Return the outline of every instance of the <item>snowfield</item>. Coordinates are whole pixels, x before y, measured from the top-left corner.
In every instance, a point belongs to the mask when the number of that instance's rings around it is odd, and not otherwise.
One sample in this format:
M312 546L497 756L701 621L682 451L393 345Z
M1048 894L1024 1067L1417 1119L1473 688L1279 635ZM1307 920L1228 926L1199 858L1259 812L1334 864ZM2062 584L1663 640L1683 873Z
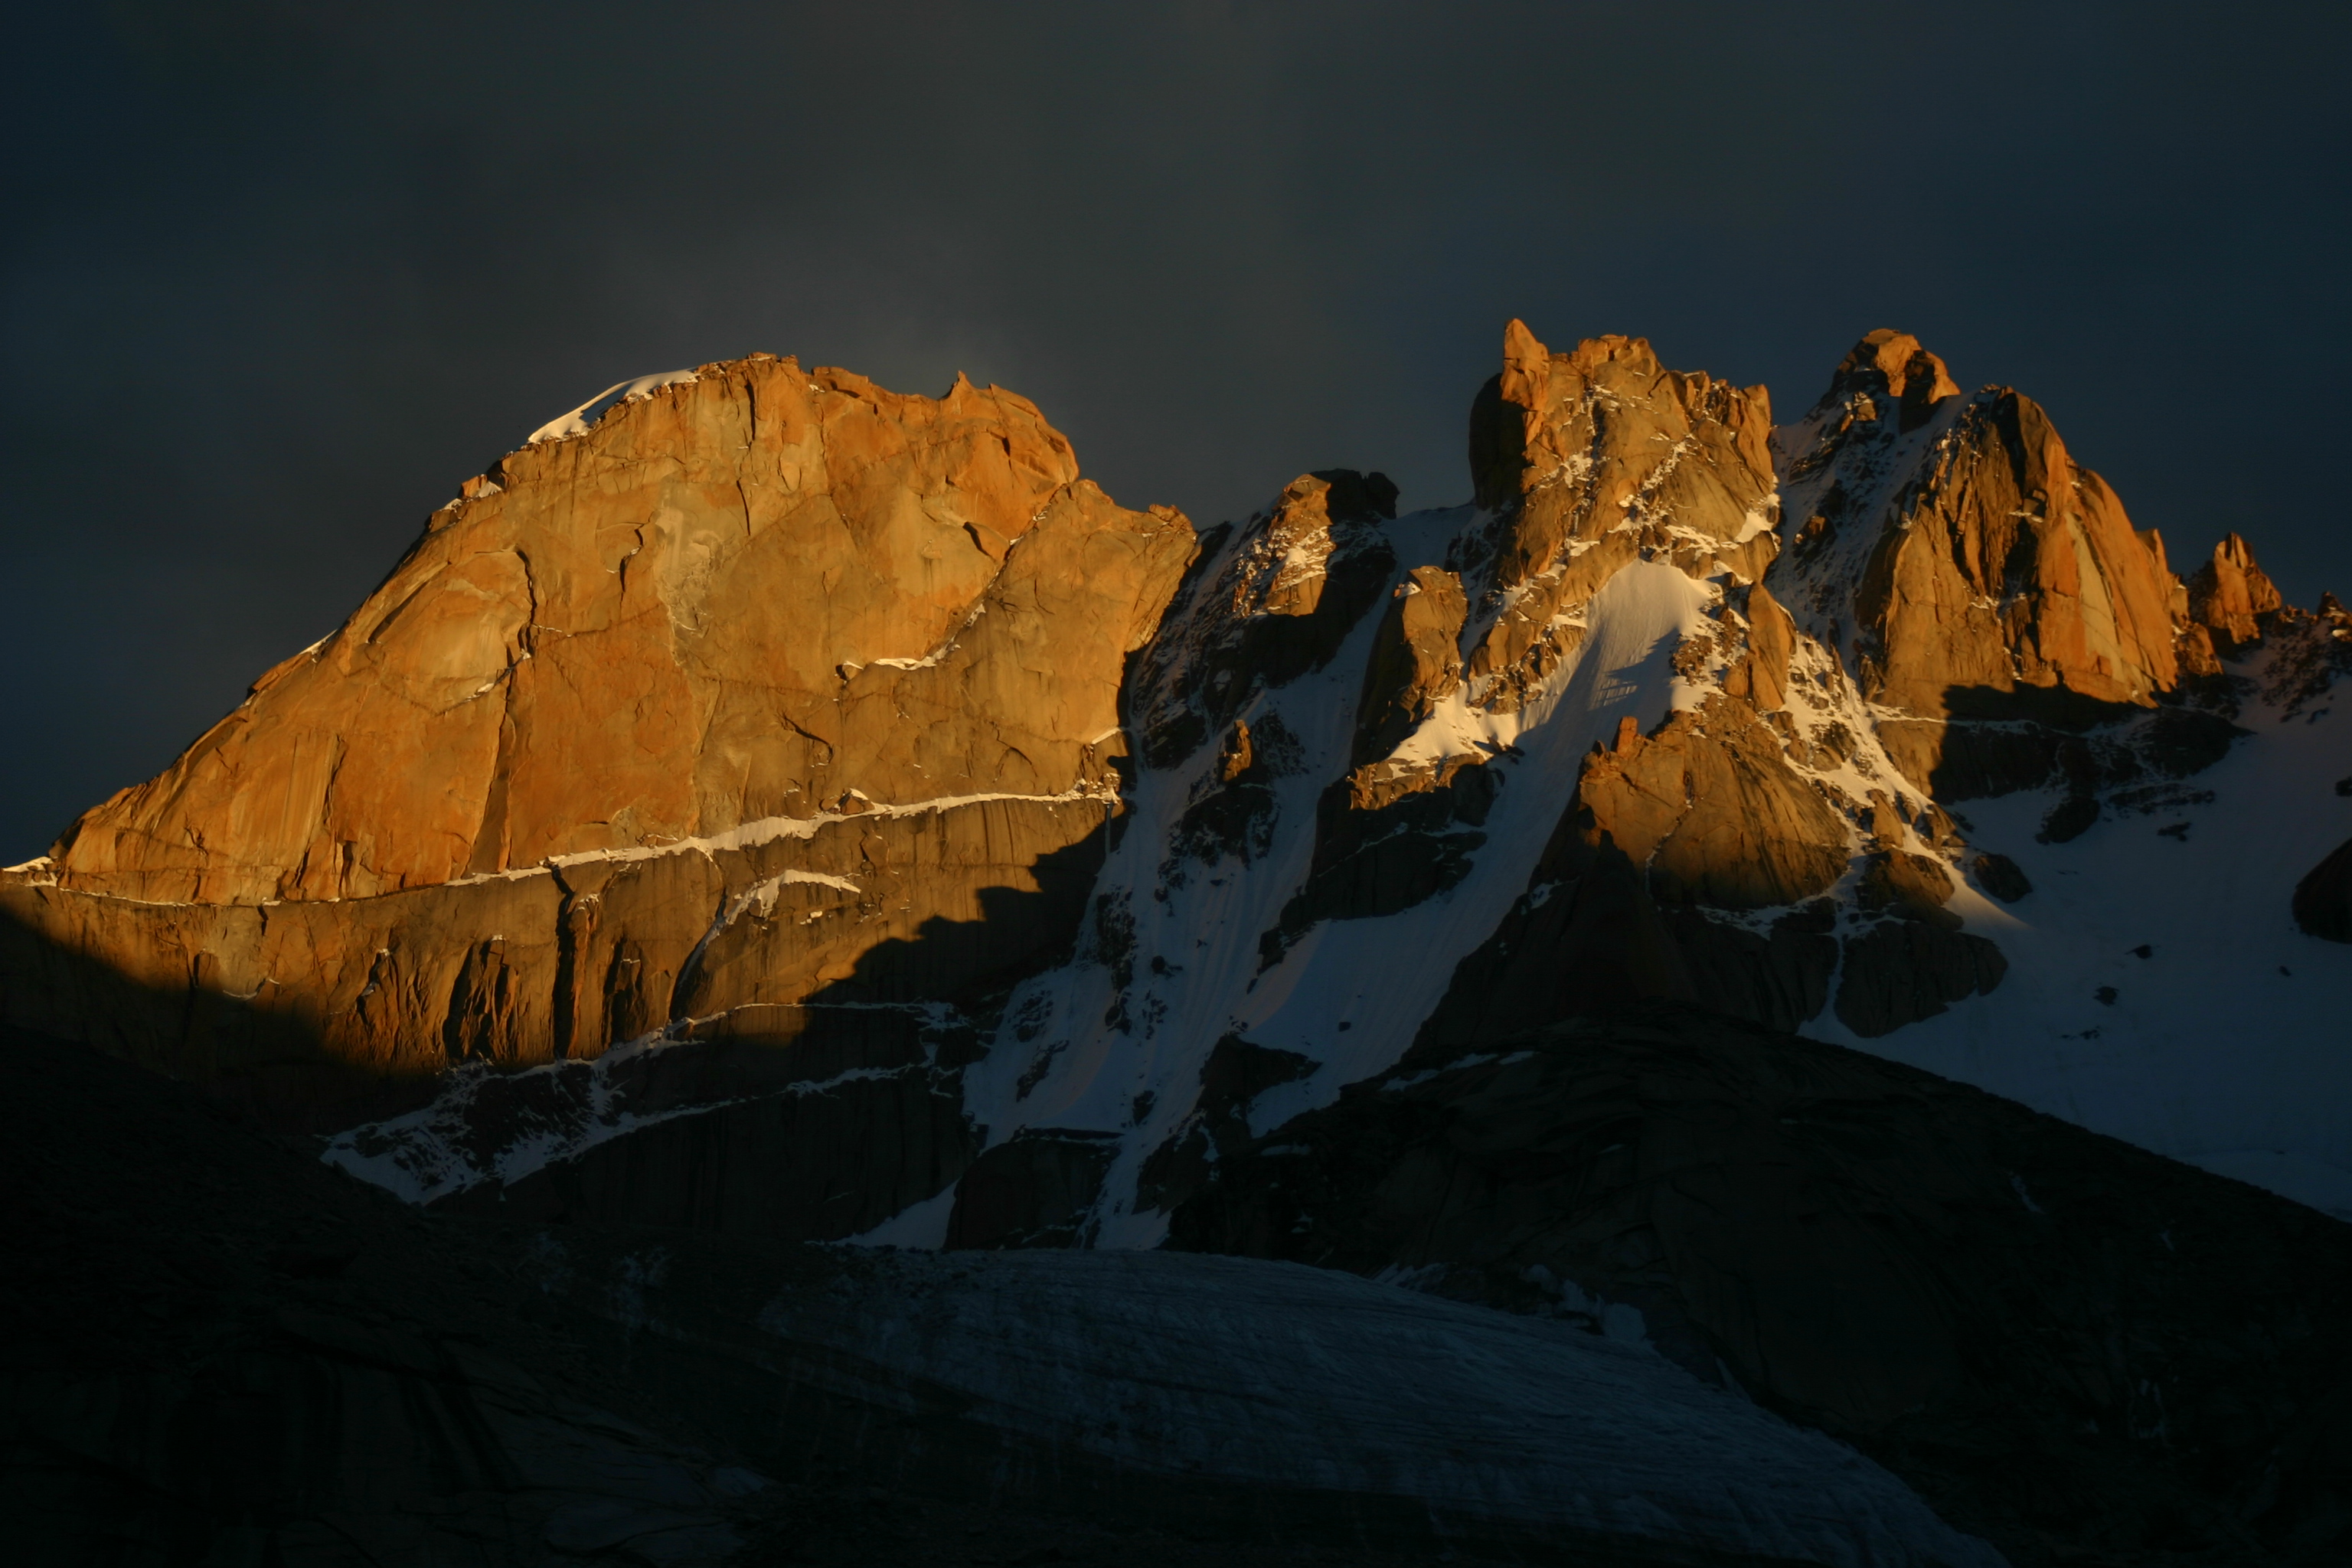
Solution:
M2352 802L2333 786L2352 773L2352 708L2335 715L2325 703L2291 718L2251 700L2237 721L2252 732L2210 770L2147 791L2143 803L2106 807L2098 825L2069 843L2039 844L2035 833L2060 795L2045 790L1957 804L1974 847L2007 854L2023 868L2034 891L2007 908L1964 889L1952 906L2002 948L2011 967L1998 990L1877 1039L1857 1039L1827 1012L1804 1032L1973 1084L2095 1130L2252 1184L2352 1222L2352 948L2304 934L2289 912L2295 882L2352 833Z

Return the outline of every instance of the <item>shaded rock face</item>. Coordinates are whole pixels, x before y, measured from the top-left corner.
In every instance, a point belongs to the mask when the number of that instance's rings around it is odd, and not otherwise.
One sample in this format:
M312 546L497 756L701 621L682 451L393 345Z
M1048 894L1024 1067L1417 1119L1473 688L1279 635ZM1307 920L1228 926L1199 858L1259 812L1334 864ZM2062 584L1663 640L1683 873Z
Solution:
M1838 1432L1912 1479L1949 1520L1989 1537L2021 1564L2086 1552L2212 1550L2219 1561L2320 1560L2345 1548L2352 1459L2337 1406L2352 1373L2351 1303L2352 1234L2309 1211L1890 1062L1731 1024L1696 1010L1653 1006L1509 1038L1413 1052L1393 1069L1229 1152L1172 1220L1172 1245L1415 1278L1431 1290L1644 1340L1668 1359Z
M1216 1159L1246 1147L1251 1141L1249 1108L1268 1090L1311 1077L1320 1066L1299 1053L1269 1049L1231 1034L1219 1039L1201 1068L1198 1096L1188 1117L1144 1160L1138 1180L1138 1202L1149 1208L1171 1209L1204 1184Z
M753 1539L780 1490L770 1478L706 1447L603 1374L604 1349L511 1288L520 1236L480 1237L415 1211L272 1142L184 1089L78 1047L2 1029L0 1046L12 1081L0 1162L12 1198L10 1285L0 1304L0 1516L11 1561L163 1564L242 1560L320 1568L359 1562L698 1563L721 1561Z
M0 1116L0 1167L12 1198L10 1289L0 1293L0 1510L12 1562L133 1565L246 1561L318 1568L369 1563L702 1565L732 1562L1112 1561L1142 1568L1244 1568L1332 1559L1396 1568L1448 1555L1661 1568L1811 1561L1991 1566L1986 1548L1947 1526L1885 1469L1630 1347L1337 1274L1247 1259L1035 1251L991 1258L794 1247L675 1231L419 1215L261 1136L180 1087L67 1044L0 1029L13 1090Z
M1820 1010L1838 956L1833 907L1815 900L1846 875L1854 829L1783 761L1780 743L1748 705L1725 696L1675 713L1649 738L1627 721L1610 749L1596 746L1585 761L1574 799L1504 926L1457 968L1445 1001L1422 1032L1422 1043L1490 1037L1644 997L1695 1002L1790 1028ZM1786 909L1761 931L1710 915Z
M2299 927L2309 934L2336 942L2352 942L2352 840L2348 840L2327 856L2296 885L2292 910Z
M1884 851L1868 858L1856 890L1857 913L1881 917L1844 939L1842 977L1836 1002L1837 1016L1859 1036L1871 1039L1946 1010L1948 1004L1996 988L2007 969L2006 960L1993 941L1963 931L1961 919L1947 908L1956 887L1939 859L1901 851Z
M1087 1225L1112 1156L1107 1133L1029 1128L987 1152L958 1184L943 1245L950 1250L1074 1247L1088 1241Z
M1208 738L1231 725L1255 695L1324 667L1391 578L1396 559L1378 523L1395 515L1396 488L1382 475L1335 469L1302 476L1285 488L1271 507L1237 531L1225 524L1205 541L1199 566L1141 658L1132 702L1147 757L1154 766L1175 766Z
M35 885L0 888L0 943L6 944L9 1006L18 1021L69 1036L89 1028L133 1059L212 1079L280 1123L327 1131L413 1100L451 1069L577 1063L576 1078L612 1043L743 1009L750 1028L770 1009L845 1004L899 1007L976 996L1061 953L1073 937L1101 855L1108 801L1003 800L824 820L760 843L585 863L361 900L294 900L267 905L148 905Z

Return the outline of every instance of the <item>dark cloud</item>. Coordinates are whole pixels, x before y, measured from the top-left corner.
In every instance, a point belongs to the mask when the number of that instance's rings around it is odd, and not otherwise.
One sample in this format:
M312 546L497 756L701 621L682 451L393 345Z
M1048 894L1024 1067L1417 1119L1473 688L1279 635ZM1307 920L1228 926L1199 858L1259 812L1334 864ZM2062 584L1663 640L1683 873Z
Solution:
M5 638L10 767L0 771L0 857L34 853L76 809L161 766L267 666L335 625L455 486L542 420L620 377L765 348L935 391L961 369L1036 397L1114 495L1226 517L1310 466L1381 466L1421 504L1459 499L1463 411L1514 313L1555 344L1601 330L1648 334L1668 363L1770 385L1784 416L1808 405L1851 340L1881 323L1920 332L1969 384L2013 383L2046 402L2071 442L2183 556L2239 528L2302 602L2347 574L2334 477L2346 454L2331 367L2346 363L2345 21L2321 7L1193 5L349 6L124 5L20 20L5 72L5 433L11 585Z

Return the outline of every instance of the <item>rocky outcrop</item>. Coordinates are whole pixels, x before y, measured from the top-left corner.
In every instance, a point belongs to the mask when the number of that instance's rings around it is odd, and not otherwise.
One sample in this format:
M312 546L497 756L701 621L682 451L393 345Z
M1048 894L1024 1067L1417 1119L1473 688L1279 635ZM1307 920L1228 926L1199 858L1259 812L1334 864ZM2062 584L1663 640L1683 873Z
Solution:
M1675 713L1648 738L1627 726L1611 750L1594 749L1579 781L1578 800L1591 814L1592 830L1604 835L1648 874L1649 890L1659 901L1738 911L1791 905L1825 890L1844 874L1849 855L1848 823L1783 762L1780 742L1738 701L1724 696Z
M950 1250L1083 1247L1092 1239L1089 1223L1115 1152L1112 1134L1090 1131L1025 1128L1009 1140L987 1151L958 1182L943 1245Z
M1780 743L1745 701L1717 696L1700 709L1678 710L1647 738L1626 720L1611 748L1595 747L1584 763L1574 799L1502 927L1459 965L1445 998L1421 1033L1422 1043L1452 1042L1519 1031L1643 997L1696 1002L1790 1028L1820 1010L1838 955L1828 906L1796 908L1827 890L1847 872L1853 835L1847 821L1783 761ZM1788 909L1762 930L1712 915Z
M1149 1208L1169 1211L1202 1186L1216 1158L1246 1148L1252 1141L1248 1110L1267 1090L1313 1076L1322 1066L1299 1053L1270 1049L1229 1033L1213 1045L1199 1074L1199 1092L1190 1113L1142 1163L1137 1186L1137 1204Z
M1584 635L1574 610L1626 563L1655 551L1700 576L1719 563L1742 581L1759 578L1770 557L1775 510L1769 397L1762 387L1740 389L1699 374L1667 372L1643 339L1604 335L1555 354L1516 319L1505 331L1504 370L1481 391L1473 407L1470 446L1476 504L1494 518L1458 540L1446 563L1460 574L1473 599L1466 668L1473 699L1496 707L1516 708Z
M1989 851L1977 854L1969 861L1969 868L1978 885L1990 896L2004 903L2014 903L2032 892L2030 880L2013 860L2005 855Z
M1772 597L1765 584L1759 582L1751 588L1747 600L1747 649L1727 669L1722 684L1726 696L1748 700L1759 712L1773 712L1785 709L1796 633L1792 618Z
M1909 716L1880 726L1886 745L1916 784L1957 795L1940 777L1951 721L2032 720L2074 729L2112 715L2117 705L2147 705L2177 684L2173 583L2157 537L2135 533L2116 497L2096 475L2076 464L2039 405L2017 392L1997 386L1963 398L1938 359L1906 335L1880 331L1858 343L1785 447L1786 547L1769 581L1808 633L1836 649L1856 673L1864 699Z
M1461 583L1454 574L1436 566L1414 567L1397 586L1376 635L1357 709L1355 742L1351 762L1360 771L1382 761L1458 686L1463 668L1457 645L1468 613Z
M1258 692L1281 687L1329 663L1342 641L1388 585L1397 562L1379 523L1395 515L1396 487L1382 475L1337 469L1299 476L1268 509L1238 530L1225 524L1207 536L1201 559L1138 664L1131 703L1145 755L1154 766L1174 767L1208 739L1229 727Z
M2322 594L2316 611L2309 613L2286 605L2262 617L2263 644L2243 660L2263 700L2277 707L2284 718L2304 717L2315 704L2324 704L2336 680L2352 674L2352 613L2331 594Z
M1876 918L1845 937L1836 1008L1838 1018L1863 1038L1874 1038L1946 1010L1949 1004L1994 989L2007 972L2007 961L1992 940L1963 931L1961 919L1947 907L1955 889L1945 865L1934 858L1896 850L1870 856L1855 891L1856 914Z
M2020 1563L2138 1555L2147 1547L2318 1561L2346 1546L2347 1520L2336 1502L2352 1472L2341 1402L2352 1378L2351 1300L2352 1233L2313 1212L1888 1061L1734 1024L1691 1009L1655 1007L1583 1019L1546 1032L1424 1049L1225 1157L1172 1221L1171 1244L1417 1279L1423 1289L1625 1337L1840 1434L1914 1480L1949 1520L1989 1537Z
M2255 561L2250 545L2233 531L2217 544L2210 559L2186 581L2187 615L2191 626L2205 632L2214 648L2226 656L2262 637L2260 617L2283 608L2284 599Z
M2297 882L2291 907L2297 925L2307 933L2331 942L2352 942L2352 839L2347 839Z

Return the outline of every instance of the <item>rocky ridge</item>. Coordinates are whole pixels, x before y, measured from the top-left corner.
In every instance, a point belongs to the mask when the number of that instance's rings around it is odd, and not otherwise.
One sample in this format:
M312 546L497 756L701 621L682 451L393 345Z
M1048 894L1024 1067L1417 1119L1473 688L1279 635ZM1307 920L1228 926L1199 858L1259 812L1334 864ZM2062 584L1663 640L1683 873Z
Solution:
M1641 339L1601 337L1556 353L1516 321L1469 420L1470 503L1404 515L1381 475L1304 474L1254 519L1199 534L1173 511L1123 510L1080 476L1068 443L1016 395L962 383L929 400L768 355L628 384L472 479L342 629L277 669L166 773L86 813L48 858L0 877L8 1016L215 1083L284 1125L335 1134L334 1159L411 1195L807 1236L944 1236L961 1177L1064 1194L1066 1215L980 1205L1018 1233L1149 1242L1222 1125L1307 1108L1424 1044L1536 1027L1595 1006L1656 997L1861 1042L1941 1038L2034 984L2038 847L1967 826L1965 803L2035 801L2037 846L2104 843L2099 823L2201 805L2200 779L2290 721L2316 727L2352 638L2343 610L2286 607L2235 533L2184 584L2028 397L2000 387L1969 396L1915 339L1871 333L1799 426L1775 429L1766 392L1664 368ZM1300 1065L1220 1110L1200 1088L1213 1057L1243 1048ZM2325 937L2334 887L2315 842L2276 896ZM2233 1123L2144 1141L2189 1155L2283 1134ZM2119 1121L2064 1085L2028 1096L2099 1124ZM2287 1130L2325 1169L2352 1152ZM2332 767L2331 727L2294 763Z

